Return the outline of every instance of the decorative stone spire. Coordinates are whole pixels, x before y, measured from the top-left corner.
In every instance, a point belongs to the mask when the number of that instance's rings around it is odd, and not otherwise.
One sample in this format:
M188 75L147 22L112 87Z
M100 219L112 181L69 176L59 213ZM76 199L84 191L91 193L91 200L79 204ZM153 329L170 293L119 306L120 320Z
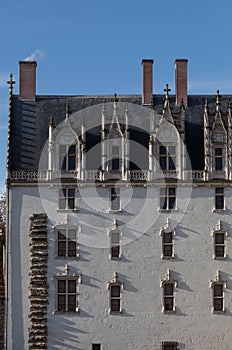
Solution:
M221 95L219 94L219 90L217 90L216 99L216 112L219 113L220 113L220 108L221 102L220 101Z
M228 175L230 181L232 178L232 121L231 104L231 100L229 100L228 105L228 116L227 114L228 128L227 132L228 138Z
M169 122L173 124L174 124L170 107L169 98L169 91L171 91L171 88L170 90L168 84L166 84L166 88L164 90L166 93L164 101L163 112L163 118L167 120Z
M214 122L212 128L212 142L221 142L225 143L226 141L226 131L222 118L220 108L221 103L220 101L220 97L219 90L217 90L216 101L216 113Z
M70 113L68 102L66 105L65 116L66 121L69 117Z
M106 112L105 103L103 103L102 111L101 116L101 131L104 132L105 130L105 120Z
M113 115L109 132L109 134L116 136L118 134L120 134L121 138L123 136L120 125L118 117L118 108L117 104L118 100L117 96L115 93L114 98Z
M13 75L14 74L10 73L10 78L7 82L8 85L9 83L9 97L8 116L8 133L7 152L7 156L6 172L6 177L7 183L9 178L10 162L10 153L11 135L11 122L12 104L13 90L13 86L15 83L15 81L13 79Z
M49 126L53 128L54 128L54 119L52 115L51 116L49 122Z
M208 101L206 98L204 108L204 152L205 166L204 168L207 174L208 174L208 173L210 169L210 143L211 145L210 138L210 130L209 126L208 107ZM209 175L205 175L207 176Z

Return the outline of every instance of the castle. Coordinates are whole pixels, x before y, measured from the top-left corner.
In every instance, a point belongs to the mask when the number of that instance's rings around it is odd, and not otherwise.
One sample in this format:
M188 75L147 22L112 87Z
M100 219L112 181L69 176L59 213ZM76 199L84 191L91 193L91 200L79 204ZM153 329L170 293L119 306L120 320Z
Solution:
M80 350L148 350L155 349L170 350L227 349L231 348L230 329L232 286L231 264L232 252L232 121L230 96L221 95L218 90L215 96L188 95L187 59L176 59L175 64L176 85L175 94L171 94L168 84L161 95L153 94L153 60L145 58L142 62L142 95L86 96L44 96L36 94L36 62L20 61L20 94L13 94L13 76L10 77L7 171L7 194L8 216L6 238L6 322L5 333L7 350L39 349Z

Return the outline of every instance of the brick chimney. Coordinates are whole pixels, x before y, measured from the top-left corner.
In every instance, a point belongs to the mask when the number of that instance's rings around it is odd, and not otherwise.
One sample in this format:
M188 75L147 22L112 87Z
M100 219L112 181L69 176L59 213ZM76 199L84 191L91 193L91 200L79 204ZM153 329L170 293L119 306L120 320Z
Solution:
M143 59L142 62L143 69L142 72L142 82L143 88L142 97L142 101L143 105L151 105L153 97L153 60L151 59Z
M36 93L36 69L37 63L34 61L21 61L19 62L20 70L20 76L19 95L19 99L23 101L35 101Z
M175 67L176 87L176 105L180 106L181 104L182 98L183 100L184 104L186 107L188 103L187 94L188 96L187 87L187 66L188 60L186 59L176 59L175 62Z

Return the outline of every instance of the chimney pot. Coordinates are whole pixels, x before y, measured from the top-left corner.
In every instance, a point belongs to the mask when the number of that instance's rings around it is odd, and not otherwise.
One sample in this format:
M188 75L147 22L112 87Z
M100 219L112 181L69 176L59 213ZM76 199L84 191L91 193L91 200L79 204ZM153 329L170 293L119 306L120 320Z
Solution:
M36 69L37 63L34 61L21 61L19 62L20 70L20 74L19 95L19 99L23 101L35 101L36 93Z
M183 102L185 106L187 106L188 102L187 79L187 66L188 60L186 59L176 59L175 62L175 67L176 87L176 105L180 106Z
M153 59L143 59L142 62L143 69L142 80L143 89L142 96L142 101L143 105L150 105L154 102L152 101L153 97Z

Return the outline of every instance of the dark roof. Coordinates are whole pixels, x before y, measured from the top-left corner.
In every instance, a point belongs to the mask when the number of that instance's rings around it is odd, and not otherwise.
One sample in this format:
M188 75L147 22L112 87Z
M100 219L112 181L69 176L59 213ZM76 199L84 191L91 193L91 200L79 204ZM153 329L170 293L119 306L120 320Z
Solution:
M24 102L19 100L18 95L13 95L12 99L11 122L11 141L9 157L10 170L34 170L38 169L40 155L48 137L48 128L50 117L53 116L55 126L59 125L65 118L65 111L68 104L70 114L78 112L88 107L100 105L102 109L102 103L113 102L113 96L37 96L35 102ZM215 115L215 96L190 95L188 98L188 106L186 110L186 117L185 121L187 149L191 160L192 169L199 170L203 169L203 154L203 125L204 123L203 118L205 99L208 98L209 112L211 122ZM138 106L142 106L142 100L141 95L129 95L127 96L119 96L119 101ZM163 105L164 95L154 95L154 108L157 113L161 114ZM173 119L178 118L180 111L180 107L175 106L175 96L170 94L169 98ZM226 117L228 102L231 96L221 96L221 109L224 121L226 126ZM144 130L144 123L148 123L148 120L139 120L139 117L134 124ZM146 144L149 138L144 134L141 143ZM95 135L95 139L99 141L99 128ZM101 113L96 117L100 122ZM136 138L139 134L134 131ZM78 117L81 119L81 112Z

